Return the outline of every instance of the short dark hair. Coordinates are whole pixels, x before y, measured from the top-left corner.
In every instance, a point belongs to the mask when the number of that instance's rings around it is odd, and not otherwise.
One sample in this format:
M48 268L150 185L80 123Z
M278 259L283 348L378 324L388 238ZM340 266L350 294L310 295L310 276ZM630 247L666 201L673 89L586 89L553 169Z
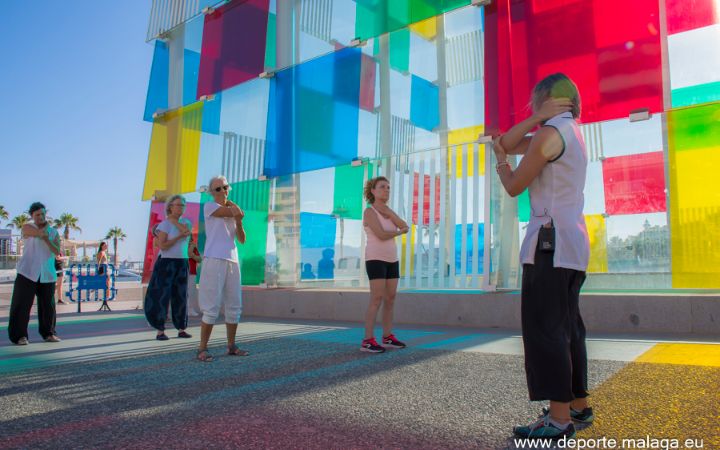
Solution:
M31 204L29 208L29 214L31 215L36 211L42 209L46 209L45 205L44 205L40 202L35 202Z

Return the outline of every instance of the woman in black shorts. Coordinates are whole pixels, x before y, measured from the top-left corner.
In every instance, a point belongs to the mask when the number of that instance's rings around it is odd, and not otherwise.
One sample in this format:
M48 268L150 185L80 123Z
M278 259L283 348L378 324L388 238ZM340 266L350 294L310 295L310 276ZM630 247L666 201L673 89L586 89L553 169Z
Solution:
M399 265L394 237L408 232L409 228L406 222L399 218L387 205L390 194L390 183L385 177L377 177L367 181L364 190L364 195L371 206L364 211L363 220L363 225L367 235L367 240L365 252L366 268L370 285L370 300L365 320L365 337L359 350L374 353L380 353L385 351L385 347L396 348L404 348L406 344L396 339L392 331L393 308L399 279ZM378 310L383 304L383 314L382 318L383 330L382 345L378 344L374 336L374 329Z

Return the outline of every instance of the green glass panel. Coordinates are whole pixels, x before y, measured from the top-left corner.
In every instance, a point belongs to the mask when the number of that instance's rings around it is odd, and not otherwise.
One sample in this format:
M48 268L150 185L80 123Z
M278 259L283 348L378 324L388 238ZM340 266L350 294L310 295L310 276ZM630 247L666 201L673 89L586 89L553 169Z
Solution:
M720 102L705 105L674 110L667 113L669 146L675 151L679 151L717 147L720 143Z
M356 37L364 40L403 28L409 25L447 12L469 4L471 0L356 0L356 14L355 33Z
M243 227L247 237L245 244L236 243L241 264L242 285L258 285L264 282L268 226L268 215L270 188L270 181L251 180L231 184L232 189L229 195L229 199L237 204L244 212ZM202 193L201 198L198 238L198 249L202 255L206 241L204 213L204 204L213 199L208 193ZM199 283L201 266L199 266L197 278Z
M410 30L406 28L389 34L389 61L391 68L403 73L409 73L410 49ZM379 39L374 39L373 50L375 56L379 54Z
M274 69L276 66L276 28L277 24L276 15L271 13L268 17L268 21L266 41L265 64L266 69Z
M245 210L245 216L243 220L243 225L247 238L245 244L241 245L237 244L240 260L242 261L241 272L243 285L259 285L265 281L266 248L268 228L268 211L259 211Z
M242 285L258 285L264 282L265 270L265 262L268 226L268 216L270 185L271 181L250 180L231 184L232 188L229 195L229 199L237 204L245 213L243 225L247 238L245 243L241 245L236 242L241 263Z
M249 180L231 184L231 190L228 197L232 202L236 203L239 207L245 211L260 211L267 212L269 207L269 201L270 181Z
M712 102L720 100L720 82L710 83L692 86L672 90L672 107L674 108Z
M362 219L362 216L365 203L363 200L363 189L365 178L365 172L366 168L368 172L367 178L372 178L373 168L372 164L354 167L349 165L335 167L334 186L333 209L332 214L339 218Z
M518 218L519 222L529 222L531 215L531 210L529 192L526 188L518 197Z

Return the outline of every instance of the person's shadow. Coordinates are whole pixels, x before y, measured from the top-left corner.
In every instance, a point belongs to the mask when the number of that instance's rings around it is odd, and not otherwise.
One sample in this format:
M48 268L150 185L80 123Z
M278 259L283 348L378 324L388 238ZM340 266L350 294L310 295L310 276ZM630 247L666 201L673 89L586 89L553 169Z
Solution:
M312 270L312 265L308 263L303 264L303 269L301 273L301 279L316 279L315 275Z
M318 279L334 279L334 270L335 266L333 258L334 258L334 250L330 248L325 248L322 253L323 257L318 263Z

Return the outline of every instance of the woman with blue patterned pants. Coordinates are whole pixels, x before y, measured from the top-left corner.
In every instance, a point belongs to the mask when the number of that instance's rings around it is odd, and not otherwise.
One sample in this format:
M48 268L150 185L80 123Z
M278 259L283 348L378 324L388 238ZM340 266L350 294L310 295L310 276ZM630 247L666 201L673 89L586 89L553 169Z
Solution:
M188 219L182 218L185 208L185 199L179 195L173 195L166 203L166 209L167 218L159 224L156 230L157 242L160 249L159 258L155 264L145 299L144 310L148 323L157 330L156 340L164 341L170 339L165 333L165 321L170 307L173 325L178 331L178 338L188 338L192 336L185 331L188 322L187 307L188 259L188 244L193 224Z

